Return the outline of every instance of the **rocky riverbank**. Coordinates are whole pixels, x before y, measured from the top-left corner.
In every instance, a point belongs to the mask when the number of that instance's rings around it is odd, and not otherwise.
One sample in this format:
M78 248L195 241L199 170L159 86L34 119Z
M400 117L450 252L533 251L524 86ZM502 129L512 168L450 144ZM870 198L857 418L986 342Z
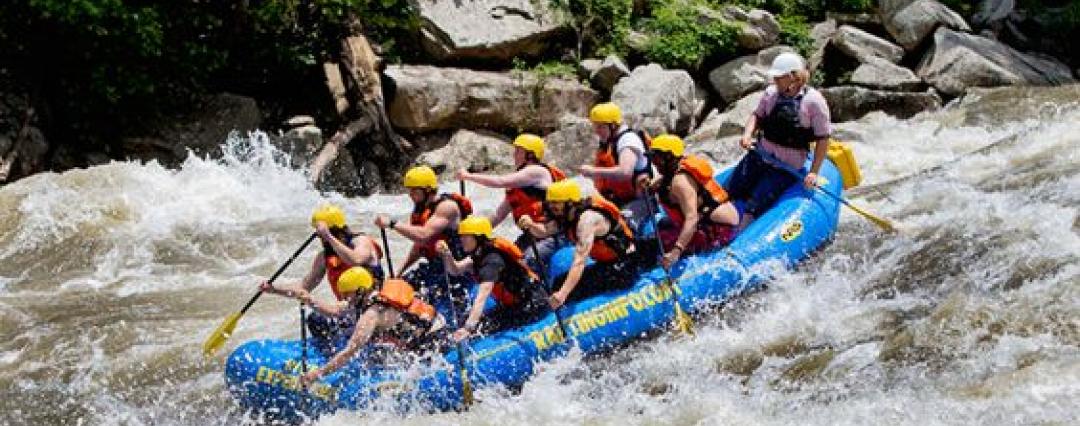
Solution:
M620 54L598 55L603 50L586 46L595 37L569 7L525 0L492 0L461 2L421 0L412 5L420 24L413 35L423 49L420 62L387 64L377 56L386 40L377 40L373 50L359 34L343 41L341 59L322 63L323 86L312 88L329 106L304 110L310 99L267 112L262 99L227 93L199 96L188 112L125 135L101 148L78 147L61 137L53 138L17 77L5 73L0 96L0 183L38 172L91 165L114 159L157 160L169 166L183 161L188 151L213 156L229 131L273 130L278 144L293 155L297 167L309 167L334 134L338 138L325 173L315 173L319 187L356 195L393 187L402 166L420 160L447 174L460 167L482 170L509 170L508 141L518 132L535 132L547 138L555 165L572 170L588 158L592 137L585 116L591 105L608 98L622 106L629 122L654 134L673 131L702 146L737 133L768 82L764 72L777 53L795 50L807 55L817 86L823 88L836 122L854 120L877 110L903 119L939 107L973 88L1012 85L1061 85L1075 82L1076 58L1055 49L1052 35L1034 26L1032 16L1051 12L1016 9L1015 1L983 0L965 16L934 0L881 0L861 13L826 13L824 20L799 27L810 30L800 37L791 35L799 23L765 9L706 1L635 2L630 14L645 25L625 29ZM657 41L669 36L659 24L673 10L686 14L701 28L715 28L732 42L720 50L681 62L681 67L660 64L683 45Z

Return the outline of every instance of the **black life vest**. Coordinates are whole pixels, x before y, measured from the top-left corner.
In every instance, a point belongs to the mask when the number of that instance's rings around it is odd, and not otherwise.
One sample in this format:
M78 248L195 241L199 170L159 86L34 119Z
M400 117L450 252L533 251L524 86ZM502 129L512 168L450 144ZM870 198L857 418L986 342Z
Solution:
M766 117L762 120L760 128L766 139L781 146L809 151L809 144L817 139L812 128L802 127L800 118L801 103L808 90L804 88L797 96L788 98L782 95L777 95L777 101L773 108Z

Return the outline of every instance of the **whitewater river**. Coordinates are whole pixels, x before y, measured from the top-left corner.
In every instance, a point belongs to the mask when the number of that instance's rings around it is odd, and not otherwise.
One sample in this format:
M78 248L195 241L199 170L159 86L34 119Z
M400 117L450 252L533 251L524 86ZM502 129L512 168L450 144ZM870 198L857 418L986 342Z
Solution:
M318 424L612 424L1080 424L1080 98L1080 87L1049 89L1007 89L904 121L877 114L838 127L853 143L866 180L852 195L856 202L901 224L901 235L884 235L857 215L844 211L835 240L795 271L783 273L764 291L738 298L717 313L698 318L696 339L662 336L600 359L565 359L549 364L518 393L484 389L470 412L401 417L388 413L343 412L320 419ZM0 424L165 425L235 424L249 422L224 388L222 357L238 343L254 338L299 336L296 304L277 297L263 297L246 316L218 358L207 361L200 354L201 342L221 321L251 296L259 279L268 276L309 233L308 215L320 201L343 203L354 227L372 232L371 217L378 212L403 217L410 206L403 194L351 199L316 192L267 145L265 135L230 139L224 160L188 159L178 171L151 164L121 162L58 174L40 174L0 188ZM494 208L501 194L478 189L471 191L482 211ZM315 253L311 248L285 275L285 280L301 277ZM397 238L391 243L398 260L406 245Z

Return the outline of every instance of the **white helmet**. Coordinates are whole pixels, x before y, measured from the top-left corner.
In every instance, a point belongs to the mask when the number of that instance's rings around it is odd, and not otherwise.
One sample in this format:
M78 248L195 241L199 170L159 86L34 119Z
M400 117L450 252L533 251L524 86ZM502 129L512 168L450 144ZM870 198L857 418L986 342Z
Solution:
M773 61L770 68L767 73L770 78L774 78L792 73L793 72L805 69L804 61L797 53L785 52L776 56Z

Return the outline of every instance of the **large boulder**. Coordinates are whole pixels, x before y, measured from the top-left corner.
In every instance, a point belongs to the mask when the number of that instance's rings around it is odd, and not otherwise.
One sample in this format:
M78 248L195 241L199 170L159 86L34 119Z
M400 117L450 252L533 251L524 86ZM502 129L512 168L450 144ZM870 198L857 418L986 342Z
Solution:
M416 65L394 65L386 68L385 74L396 86L394 97L388 106L391 121L398 128L412 132L425 132L445 129L468 128L541 132L557 128L561 116L566 113L585 116L597 98L597 93L579 82L554 78L541 78L529 72L490 72Z
M918 75L943 93L950 95L959 95L969 88L1010 85L1059 85L1075 81L1069 68L1065 65L1050 58L1044 58L1018 52L1010 47L991 39L940 28L934 33L933 46L920 63L917 69Z
M697 86L689 74L683 70L666 70L656 64L636 67L630 75L621 79L612 90L611 100L622 108L625 122L637 128L646 130L652 134L669 133L684 133L695 125L697 116L703 108L704 102Z
M807 60L807 67L812 72L816 71L821 65L824 59L826 48L838 29L836 20L829 19L815 24L811 27L810 36L812 40L811 52Z
M923 82L913 71L878 57L868 57L865 62L858 66L851 76L851 84L877 89L901 91L913 91L918 90L923 86Z
M821 90L828 103L832 121L839 122L855 120L873 111L881 111L899 118L909 118L920 112L941 108L941 98L932 92L919 93L882 91L850 86L840 86L827 88Z
M570 20L564 13L542 1L520 0L472 0L466 1L418 0L418 4L421 21L421 39L425 50L436 58L446 60L478 59L507 61L515 57L526 55L533 56L541 54L549 48L549 41L569 26Z
M893 63L897 63L903 58L904 52L903 48L872 34L848 25L841 25L831 40L835 47L849 56L865 63L869 57L878 57Z
M442 180L456 180L455 173L461 169L467 169L472 171L502 173L513 170L513 149L508 138L500 135L488 132L476 132L468 130L458 130L451 138L447 145L437 149L423 153L418 157L417 162L431 166L440 175Z
M879 0L879 12L886 30L891 34L894 40L907 50L913 50L928 36L941 26L970 33L970 28L960 15L935 0Z
M779 42L780 26L775 17L768 11L757 9L747 11L734 6L726 6L723 11L724 15L730 20L736 22L739 28L738 40L740 47L749 50L760 50L774 45Z
M594 132L592 124L587 118L571 115L564 115L560 121L560 128L556 131L544 136L546 146L545 161L558 167L567 173L576 174L579 166L583 164L592 164L597 144L597 137Z
M144 161L157 160L167 165L176 165L186 159L189 151L199 155L220 156L221 147L230 133L236 131L243 133L257 129L261 122L261 112L254 98L226 93L204 97L190 113L158 125L156 129L143 136L127 138L122 141L123 152L127 157Z
M756 54L744 56L730 61L711 71L708 76L710 82L713 88L726 104L739 99L748 94L762 89L770 83L767 72L774 58L782 52L795 52L792 48L785 46L775 46L760 51Z
M626 64L618 57L613 55L609 55L589 74L589 78L593 85L607 93L610 93L614 86L622 78L630 74L630 71Z
M745 124L760 102L765 91L761 90L746 96L734 103L722 112L714 110L705 118L700 126L688 135L685 139L688 144L702 143L725 137L739 135L743 132Z
M378 167L370 162L356 161L359 159L347 148L338 151L332 162L324 169L316 185L318 190L336 192L349 196L366 195L381 187L381 180ZM285 132L279 137L271 136L271 141L275 147L287 155L293 168L308 169L315 157L322 148L326 140L321 129L316 126L314 118L309 116L294 116L284 123Z

